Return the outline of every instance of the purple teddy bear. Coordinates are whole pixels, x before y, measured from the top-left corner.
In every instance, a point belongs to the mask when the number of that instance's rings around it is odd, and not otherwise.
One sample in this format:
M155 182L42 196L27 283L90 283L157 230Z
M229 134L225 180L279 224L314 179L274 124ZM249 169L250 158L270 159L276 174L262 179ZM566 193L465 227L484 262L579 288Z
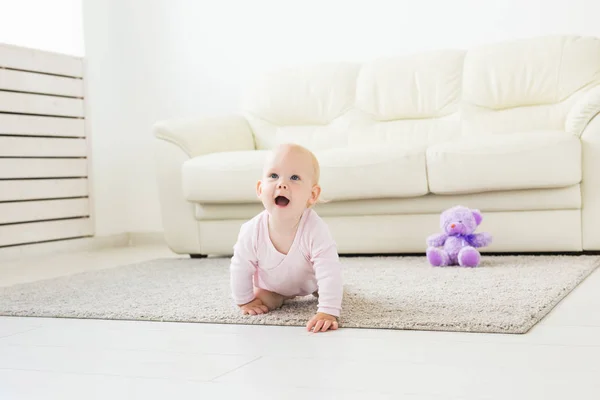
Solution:
M487 246L492 242L492 236L488 233L473 233L482 220L482 215L479 210L472 210L466 207L460 206L456 206L444 211L441 215L440 227L444 233L432 235L426 239L428 247L426 251L427 258L431 265L436 266L460 265L466 267L475 267L479 264L481 256L479 252L476 248Z

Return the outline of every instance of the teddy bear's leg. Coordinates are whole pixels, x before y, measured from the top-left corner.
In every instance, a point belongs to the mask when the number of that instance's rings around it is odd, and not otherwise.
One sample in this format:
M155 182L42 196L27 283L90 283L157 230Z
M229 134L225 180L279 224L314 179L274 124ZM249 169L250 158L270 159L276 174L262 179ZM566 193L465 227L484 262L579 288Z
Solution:
M461 249L458 255L458 261L460 266L467 267L475 267L479 264L480 260L480 253L474 247L468 246Z
M449 257L446 251L442 249L434 247L429 247L426 251L426 255L428 260L432 266L447 266L449 263Z

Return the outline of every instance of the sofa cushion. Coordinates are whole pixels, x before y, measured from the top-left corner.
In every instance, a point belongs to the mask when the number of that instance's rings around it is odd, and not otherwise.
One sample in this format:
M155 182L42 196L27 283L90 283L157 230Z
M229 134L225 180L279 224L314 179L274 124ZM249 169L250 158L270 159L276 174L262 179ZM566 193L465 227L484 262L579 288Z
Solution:
M264 163L269 153L265 150L254 150L252 151L220 152L196 157L185 162L182 167L182 182L184 198L189 201L212 203L229 203L244 202L256 200L256 183L261 177Z
M419 119L440 117L458 111L462 82L463 59L466 52L459 50L445 50L441 51L431 51L395 57L380 58L364 65L357 79L356 98L356 107L369 114L375 121L388 121L404 119Z
M323 191L323 198L327 200L353 200L371 198L402 197L420 196L427 193L427 186L424 148L375 147L345 148L315 152L321 167L321 184ZM189 201L204 203L244 203L256 201L256 183L261 178L263 166L269 151L250 151L217 153L196 157L185 162L182 168L183 190L184 197Z
M405 141L414 135L421 141L427 141L428 135L423 132L432 132L433 136L445 136L446 128L430 121L455 115L457 120L461 96L464 50L439 50L422 52L408 55L384 57L363 64L342 62L297 66L267 73L252 83L244 94L243 113L252 129L257 149L270 149L278 143L293 141L315 150L345 147L352 141L351 137L366 137L370 144L384 145L387 139ZM371 131L380 130L378 126L384 126L383 130L392 134L373 136Z
M335 149L315 153L321 166L321 183L324 199L336 201L394 197L408 197L424 195L428 192L425 161L425 147L390 147L370 146L372 147Z
M499 110L517 107L559 103L580 89L598 82L600 70L600 41L593 37L565 36L551 35L547 36L492 43L470 49L464 60L463 97L466 102L485 108Z
M431 192L438 194L472 193L489 191L564 187L579 183L582 177L581 162L581 144L578 137L564 132L545 131L495 135L485 135L463 136L458 139L429 147L427 151L427 164L429 188Z
M566 116L583 89L595 86L600 83L600 42L599 38L568 35L550 35L488 44L470 49L465 56L464 62L461 113L463 121L463 131L470 133L507 133L540 130L555 130L564 129Z
M329 123L344 113L355 103L356 81L361 65L356 63L334 62L292 67L266 73L248 85L244 95L242 108L245 112L278 126L324 125Z

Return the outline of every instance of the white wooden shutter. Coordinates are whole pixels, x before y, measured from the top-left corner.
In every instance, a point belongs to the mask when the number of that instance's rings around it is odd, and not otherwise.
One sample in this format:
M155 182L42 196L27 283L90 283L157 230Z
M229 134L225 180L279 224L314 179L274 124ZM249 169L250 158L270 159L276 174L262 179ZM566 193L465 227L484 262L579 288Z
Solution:
M89 182L89 139L86 135L85 124L83 59L77 57L8 45L0 44L0 247L85 237L93 235Z

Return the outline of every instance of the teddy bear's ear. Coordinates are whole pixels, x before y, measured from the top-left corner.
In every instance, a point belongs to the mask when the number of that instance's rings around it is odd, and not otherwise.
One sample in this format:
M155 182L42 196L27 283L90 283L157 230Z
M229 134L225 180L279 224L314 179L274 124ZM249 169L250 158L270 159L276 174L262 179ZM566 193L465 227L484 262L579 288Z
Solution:
M477 225L479 225L481 222L483 218L481 212L477 209L476 209L471 210L471 211L475 219Z

